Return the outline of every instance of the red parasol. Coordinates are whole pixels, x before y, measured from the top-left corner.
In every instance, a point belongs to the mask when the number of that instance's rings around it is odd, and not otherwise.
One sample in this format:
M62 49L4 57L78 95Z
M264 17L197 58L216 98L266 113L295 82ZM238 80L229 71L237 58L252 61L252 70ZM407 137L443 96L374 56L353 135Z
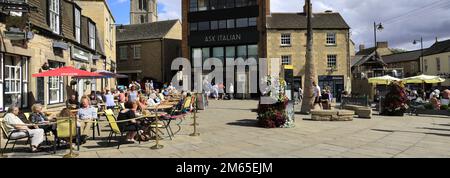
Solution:
M64 76L68 76L75 77L73 76L82 77L99 77L103 75L99 75L101 74L86 71L74 68L74 67L69 66L66 66L59 68L32 75L34 77L51 77Z

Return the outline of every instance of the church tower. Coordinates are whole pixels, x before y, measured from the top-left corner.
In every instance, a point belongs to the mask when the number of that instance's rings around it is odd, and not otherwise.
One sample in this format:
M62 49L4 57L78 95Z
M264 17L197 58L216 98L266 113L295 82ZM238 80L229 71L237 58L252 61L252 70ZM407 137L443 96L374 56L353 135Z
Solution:
M149 23L158 21L157 8L157 0L130 0L130 23L132 24L136 24Z

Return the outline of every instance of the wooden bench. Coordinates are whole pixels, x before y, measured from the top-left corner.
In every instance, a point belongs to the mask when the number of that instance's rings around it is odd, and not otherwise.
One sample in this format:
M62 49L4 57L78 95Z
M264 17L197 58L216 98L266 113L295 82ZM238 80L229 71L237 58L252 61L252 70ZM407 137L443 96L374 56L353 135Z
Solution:
M354 111L344 110L313 110L312 112L311 110L312 117L311 115L312 120L317 121L352 121L355 114L355 112Z
M359 118L366 118L371 119L372 117L372 109L369 107L353 105L347 105L343 106L343 109L350 110L354 111Z

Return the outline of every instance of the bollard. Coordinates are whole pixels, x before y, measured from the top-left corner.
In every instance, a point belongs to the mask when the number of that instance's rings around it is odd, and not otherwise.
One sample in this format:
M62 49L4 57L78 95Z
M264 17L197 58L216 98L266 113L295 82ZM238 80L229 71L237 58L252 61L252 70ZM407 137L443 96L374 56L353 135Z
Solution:
M194 122L194 123L190 125L194 127L194 132L188 136L198 136L201 134L197 132L197 127L199 124L197 122L197 115L196 117L197 109L197 103L195 102L197 102L195 99L194 106L195 104L193 116Z
M156 121L155 134L156 132L155 139L155 145L150 148L154 150L161 149L165 146L159 144L159 138L160 140L159 136L160 138L159 133L159 122L158 109L156 109Z
M3 154L4 150L2 149L3 147L1 145L2 140L3 136L3 132L4 131L0 130L0 158L7 158L7 156ZM3 129L3 123L0 123L2 126ZM3 122L3 121L4 120L0 121Z
M69 140L70 146L70 152L62 157L65 158L75 158L79 156L79 154L73 152L72 143L73 136L72 133L72 120L73 122L72 118L69 118L69 136L70 142Z

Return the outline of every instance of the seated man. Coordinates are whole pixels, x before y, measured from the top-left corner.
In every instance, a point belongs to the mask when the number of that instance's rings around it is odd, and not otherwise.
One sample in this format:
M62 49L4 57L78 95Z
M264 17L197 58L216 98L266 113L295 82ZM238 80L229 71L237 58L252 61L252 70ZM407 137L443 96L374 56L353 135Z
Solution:
M77 99L76 96L77 95L71 95L71 96L66 102L66 107L70 109L77 109L79 108L79 104L80 104Z
M32 152L37 152L38 150L39 145L43 142L44 136L44 130L42 129L30 129L29 126L34 126L32 125L23 123L18 116L19 112L19 108L17 107L10 107L8 110L7 114L5 115L4 120L6 124L6 129L10 135L12 132L11 138L14 138L12 139L24 137L26 136L26 132L28 132L31 138L29 139L31 140ZM15 130L20 130L20 132L16 132L12 133L14 131L17 131Z
M92 126L92 122L93 120L98 118L96 108L90 106L90 103L89 98L85 97L84 96L81 100L81 107L78 111L77 116L78 121L78 125L81 129L81 135L82 135L86 136L85 131L86 133L86 129L91 127Z

